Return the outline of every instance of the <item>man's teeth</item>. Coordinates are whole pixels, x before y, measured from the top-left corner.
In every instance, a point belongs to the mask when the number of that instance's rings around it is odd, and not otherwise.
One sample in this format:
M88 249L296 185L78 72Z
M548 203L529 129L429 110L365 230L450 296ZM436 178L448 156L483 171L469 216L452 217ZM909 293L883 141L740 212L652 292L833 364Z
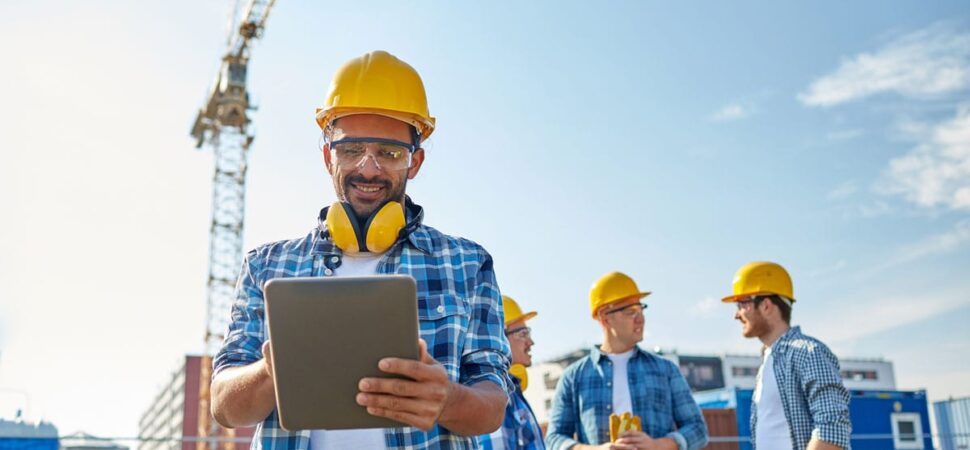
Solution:
M378 185L378 187L369 187L365 186L355 185L356 188L364 192L375 192L381 189Z

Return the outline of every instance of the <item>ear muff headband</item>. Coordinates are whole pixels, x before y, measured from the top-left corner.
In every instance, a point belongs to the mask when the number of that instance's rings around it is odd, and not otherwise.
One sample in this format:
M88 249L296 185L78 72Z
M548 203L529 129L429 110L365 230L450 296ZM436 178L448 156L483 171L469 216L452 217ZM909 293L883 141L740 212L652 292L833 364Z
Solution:
M343 202L335 202L329 209L327 213L326 224L335 245L346 253L351 254L362 252L382 253L388 250L397 240L406 223L403 206L399 202L389 201L375 211L367 220L362 230L350 204Z

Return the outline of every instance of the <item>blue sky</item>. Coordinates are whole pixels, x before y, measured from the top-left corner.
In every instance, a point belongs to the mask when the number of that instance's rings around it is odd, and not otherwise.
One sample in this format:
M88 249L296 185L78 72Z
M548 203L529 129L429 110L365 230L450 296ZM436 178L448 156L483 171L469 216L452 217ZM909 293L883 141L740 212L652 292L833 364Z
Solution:
M587 291L598 275L623 270L651 291L645 346L704 353L755 353L759 343L741 338L730 307L719 304L736 269L750 260L771 259L788 267L796 284L794 322L831 345L840 355L892 359L900 389L927 388L931 399L970 393L970 330L970 100L970 9L965 2L818 2L811 4L614 2L605 7L579 2L444 3L360 2L338 5L280 0L252 56L250 89L258 105L248 181L245 246L303 235L334 196L316 148L318 133L312 114L339 64L368 50L385 49L414 65L423 76L437 123L425 166L408 191L427 211L427 224L478 241L494 255L501 290L541 314L532 322L539 361L598 341L598 328L588 317ZM0 417L29 401L30 416L50 418L65 433L81 430L108 436L133 436L140 415L181 355L202 350L212 157L196 150L186 133L219 65L226 2L10 2L0 4L0 95L9 106L0 110L0 203L5 206L0 235L0 389Z

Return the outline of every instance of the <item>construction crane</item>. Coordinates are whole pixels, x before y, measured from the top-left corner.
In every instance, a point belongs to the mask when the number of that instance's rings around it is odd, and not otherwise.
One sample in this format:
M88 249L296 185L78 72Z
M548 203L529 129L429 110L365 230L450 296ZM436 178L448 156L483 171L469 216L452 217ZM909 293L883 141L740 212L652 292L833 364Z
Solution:
M201 365L198 415L199 419L197 450L216 450L211 444L218 441L220 429L210 415L210 384L213 356L219 347L227 329L234 287L242 261L242 241L244 224L245 184L248 150L255 136L249 130L251 105L246 84L251 45L264 31L267 18L275 0L237 0L234 4L227 27L227 47L214 82L189 134L196 139L196 148L211 147L214 153L215 169L213 183L208 282L207 289L205 345ZM232 450L234 446L232 430L223 430L223 450Z

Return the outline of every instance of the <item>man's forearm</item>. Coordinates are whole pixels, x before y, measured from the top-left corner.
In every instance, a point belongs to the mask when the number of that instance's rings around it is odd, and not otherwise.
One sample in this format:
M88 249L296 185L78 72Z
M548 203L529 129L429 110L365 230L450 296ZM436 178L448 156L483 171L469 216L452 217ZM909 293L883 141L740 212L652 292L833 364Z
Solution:
M491 381L483 381L470 386L466 386L456 383L452 383L452 389L438 422L441 426L456 434L470 436L490 433L498 429L502 422L508 397L505 391Z
M819 439L813 436L805 450L840 450L843 448L841 447Z
M270 415L276 405L274 386L263 359L247 366L235 367L225 369L216 376L211 385L212 413L217 422L224 426L231 428L235 427L250 426L260 422Z

